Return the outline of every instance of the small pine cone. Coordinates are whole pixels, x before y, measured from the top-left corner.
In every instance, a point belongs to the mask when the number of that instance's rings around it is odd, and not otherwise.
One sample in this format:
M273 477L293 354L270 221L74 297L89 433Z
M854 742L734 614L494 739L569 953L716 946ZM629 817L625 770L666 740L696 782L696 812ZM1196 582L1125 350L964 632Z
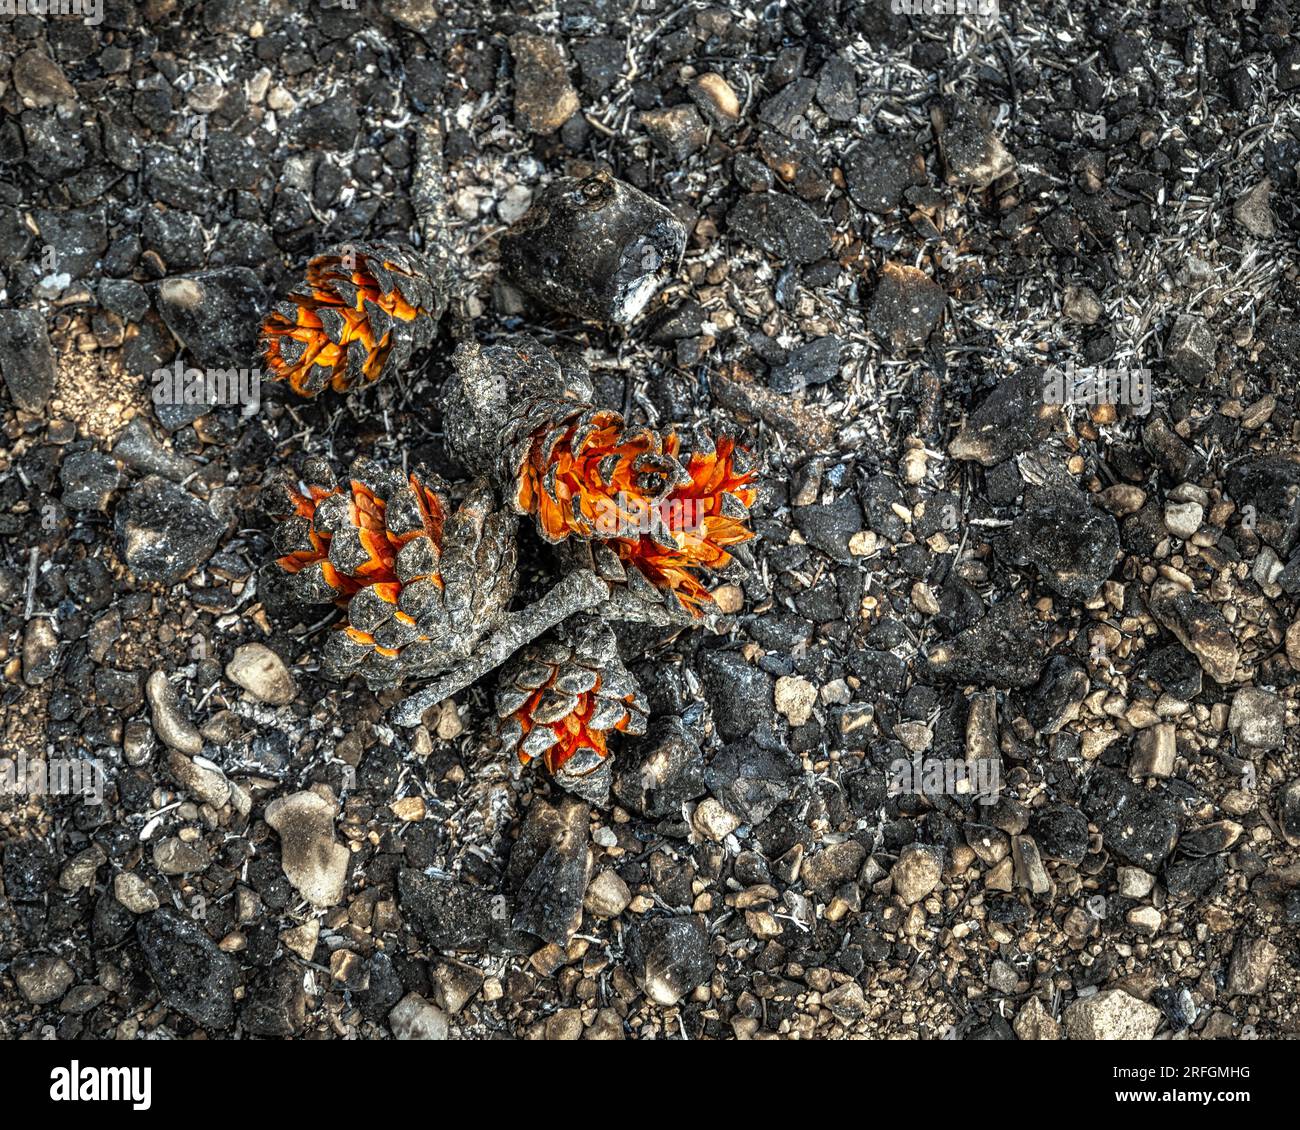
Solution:
M663 435L647 427L628 427L618 412L544 396L522 404L508 425L498 471L508 498L518 513L533 516L543 537L554 544L572 538L606 542L628 573L629 583L643 581L696 616L711 597L699 578L702 570L721 570L733 560L727 549L754 536L745 524L756 495L755 470L746 452L726 436L686 454L675 431Z
M336 603L347 614L322 649L321 670L327 677L343 680L357 673L374 689L437 676L465 658L484 635L498 625L514 592L516 576L515 516L496 508L493 491L484 480L476 480L461 506L452 512L444 482L421 467L406 475L385 471L366 458L354 462L348 483L340 485L323 459L308 459L301 483L285 472L268 486L266 508L280 519L274 534L279 566L289 575L289 593L304 604Z
M262 346L270 378L287 381L296 394L311 397L328 385L340 393L404 367L415 352L429 345L446 304L445 284L432 264L417 250L386 243L344 244L309 261L305 281L269 312L262 325Z
M600 619L577 615L564 622L552 635L524 650L503 673L496 703L504 749L525 765L540 757L560 785L595 803L602 803L609 787L612 768L606 739L612 730L639 736L645 732L647 707L634 678L621 661L613 633Z

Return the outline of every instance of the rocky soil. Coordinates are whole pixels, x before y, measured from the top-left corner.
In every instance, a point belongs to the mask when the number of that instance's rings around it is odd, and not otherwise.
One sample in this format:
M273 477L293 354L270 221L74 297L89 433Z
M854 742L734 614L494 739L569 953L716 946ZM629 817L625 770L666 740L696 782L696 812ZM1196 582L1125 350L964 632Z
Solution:
M1282 1038L1300 1032L1300 461L1299 28L1284 3L1003 3L997 16L895 13L885 0L803 0L751 6L651 0L103 2L102 18L0 16L0 755L27 766L97 760L105 769L103 804L9 787L0 800L0 1032L9 1037L615 1038ZM623 656L648 696L649 734L617 745L613 802L593 809L538 773L512 774L492 731L490 676L406 730L390 722L400 694L327 684L316 671L325 622L305 623L277 603L258 488L270 470L308 454L447 464L436 403L456 343L527 331L592 371L601 402L661 426L700 424L739 435L763 468L751 573L716 594L735 625L725 634L616 625ZM255 366L258 319L316 251L347 239L451 244L460 275L437 341L403 375L359 394L304 401L268 384L255 411L153 402L151 373L166 366ZM626 331L551 312L498 275L498 241L549 181L602 168L672 208L690 234L681 267ZM913 758L993 767L1001 795L890 790L892 765ZM1146 396L1064 406L1043 395L1050 369L1144 371ZM535 538L520 553L534 581L550 567Z

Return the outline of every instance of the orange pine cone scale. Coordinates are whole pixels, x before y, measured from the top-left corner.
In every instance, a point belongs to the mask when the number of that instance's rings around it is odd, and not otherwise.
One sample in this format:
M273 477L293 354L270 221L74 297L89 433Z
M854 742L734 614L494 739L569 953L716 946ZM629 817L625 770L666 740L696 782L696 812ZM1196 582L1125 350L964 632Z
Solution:
M647 707L635 680L620 660L614 635L604 623L591 616L576 616L565 622L552 637L527 649L504 671L496 702L504 749L526 766L539 759L561 785L590 799L608 790L610 771L608 736L612 731L636 735L645 733Z
M381 243L345 245L309 261L305 281L272 309L263 322L261 336L267 372L272 379L286 381L297 394L312 397L327 386L339 392L378 380L388 372L402 368L416 351L429 345L445 305L444 288L427 259L414 249Z
M624 565L633 567L654 586L673 595L695 615L712 599L700 578L703 572L724 569L733 559L728 549L753 537L745 522L756 498L755 471L745 451L725 436L711 448L693 451L683 464L680 437L672 431L665 436L647 427L627 427L621 414L558 398L539 398L524 405L512 418L499 470L517 513L533 516L543 537L554 544L570 538L607 541Z
M367 459L356 460L346 483L339 484L323 460L313 459L304 467L304 482L282 474L267 491L267 508L280 519L273 535L290 596L304 604L334 604L345 611L339 629L330 633L321 655L322 672L337 680L360 674L372 687L393 686L405 680L430 677L454 666L500 621L514 591L516 575L515 517L495 507L491 489L483 479L472 485L465 501L452 513L444 483L421 468L406 474L385 471Z

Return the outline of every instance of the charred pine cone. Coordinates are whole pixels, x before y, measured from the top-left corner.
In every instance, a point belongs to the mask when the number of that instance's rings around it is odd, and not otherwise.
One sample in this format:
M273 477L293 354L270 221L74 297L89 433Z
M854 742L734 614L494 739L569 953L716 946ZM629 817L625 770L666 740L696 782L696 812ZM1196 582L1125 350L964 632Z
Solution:
M358 459L341 485L323 459L308 459L301 482L283 472L266 491L267 509L280 520L273 536L291 596L306 604L335 604L346 611L342 623L330 634L320 661L325 676L342 680L358 673L373 689L435 676L463 661L481 640L501 622L516 587L516 517L498 508L490 485L477 479L458 509L452 511L445 482L421 467L407 474L385 471L368 459Z
M549 351L527 336L487 349L465 345L458 349L446 404L447 436L454 455L473 471L494 473L506 498L519 514L533 516L544 538L553 544L587 542L581 563L617 586L625 610L640 602L666 602L687 620L697 619L712 601L701 577L730 565L733 548L753 537L745 523L756 494L754 470L745 451L726 436L686 452L678 435L627 425L619 412L594 407L586 374L564 369Z
M599 618L575 615L548 637L522 652L503 673L496 701L504 750L525 766L540 758L560 785L594 803L603 803L609 791L612 765L607 742L611 731L637 735L645 733L647 708L636 682L620 658L613 633Z
M271 379L286 381L296 393L310 398L328 386L339 392L374 382L390 371L400 371L416 351L429 345L446 304L445 283L438 269L417 250L385 243L343 245L309 261L305 282L276 304L262 324L262 347Z
M712 599L700 576L723 569L733 560L729 549L753 537L745 522L756 496L755 471L745 451L726 436L686 453L676 432L663 435L648 427L628 426L620 413L566 400L540 398L522 405L507 429L498 475L509 486L507 498L519 514L533 516L544 539L555 544L570 538L604 543L594 550L598 573L607 579L625 581L631 586L647 584L697 617Z

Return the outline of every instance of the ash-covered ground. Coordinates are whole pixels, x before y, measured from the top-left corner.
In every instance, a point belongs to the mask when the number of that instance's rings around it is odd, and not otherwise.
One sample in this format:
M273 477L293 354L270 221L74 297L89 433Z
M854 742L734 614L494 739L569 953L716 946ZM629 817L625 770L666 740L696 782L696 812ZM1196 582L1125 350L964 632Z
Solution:
M1286 1038L1300 1028L1300 760L1296 744L1300 503L1297 421L1300 28L1282 3L1005 4L958 15L880 0L803 0L748 6L650 0L380 3L104 1L98 16L0 14L0 745L10 767L1 804L0 1032L9 1037L614 1038ZM622 654L649 698L650 734L617 743L614 798L588 809L538 771L513 775L494 738L491 675L408 731L386 720L402 694L331 685L316 674L326 621L303 622L276 603L260 483L307 454L446 466L438 399L456 343L523 332L591 369L601 403L658 426L701 424L742 439L762 469L752 573L717 594L735 624L727 634L617 626ZM255 367L258 320L318 250L349 240L417 241L440 194L435 236L454 247L457 289L435 345L398 377L360 393L303 400L269 383L254 406L154 403L156 369ZM689 233L681 268L631 328L611 331L544 310L498 276L497 241L550 180L604 169L672 208ZM103 766L102 803L41 790L75 764ZM554 579L550 550L532 537L520 549L529 584Z

